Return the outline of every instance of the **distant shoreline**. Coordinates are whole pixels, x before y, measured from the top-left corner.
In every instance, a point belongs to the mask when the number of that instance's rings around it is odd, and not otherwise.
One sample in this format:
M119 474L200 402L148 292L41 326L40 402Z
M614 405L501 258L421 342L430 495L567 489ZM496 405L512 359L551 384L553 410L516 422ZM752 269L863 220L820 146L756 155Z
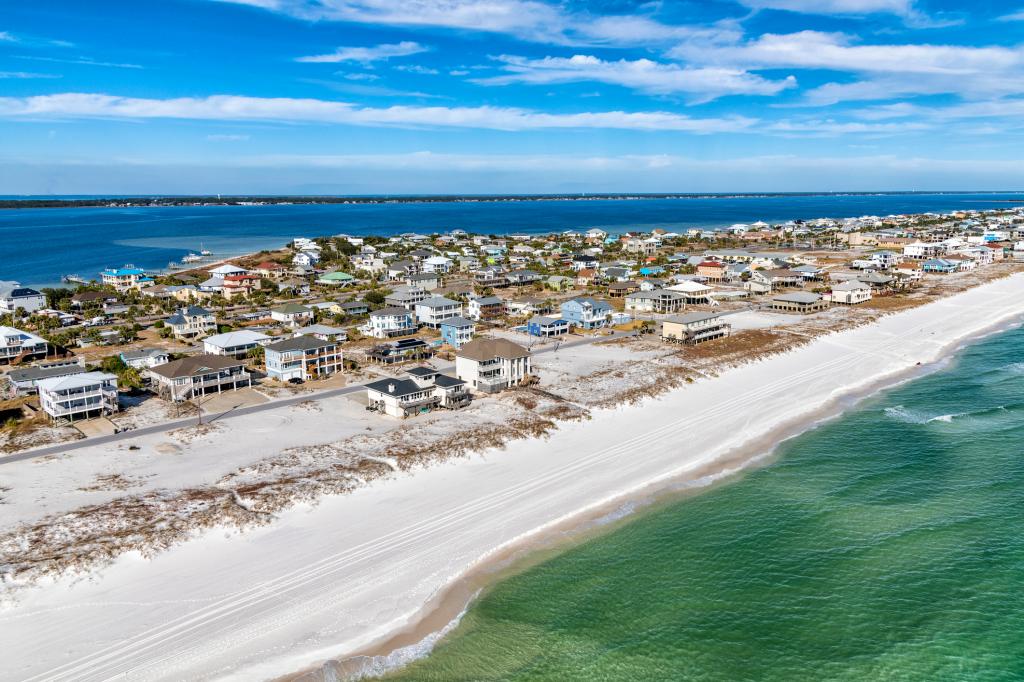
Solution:
M839 192L762 192L740 193L590 193L481 195L465 194L425 195L376 195L354 196L312 195L282 195L278 196L258 195L173 195L129 196L125 195L66 197L0 197L0 209L49 208L125 208L211 205L228 206L346 204L484 203L561 201L603 201L717 199L866 196L891 196L1020 194L1024 191L1000 190L975 190L971 191L861 191ZM1024 202L1020 199L1005 199L1009 202Z

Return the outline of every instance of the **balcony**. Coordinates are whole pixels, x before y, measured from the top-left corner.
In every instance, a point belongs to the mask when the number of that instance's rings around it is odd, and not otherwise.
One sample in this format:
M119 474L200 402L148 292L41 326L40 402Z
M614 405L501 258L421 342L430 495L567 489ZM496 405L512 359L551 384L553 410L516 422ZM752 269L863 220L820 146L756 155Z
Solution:
M501 391L508 387L509 383L507 378L500 374L494 374L490 376L479 376L476 382L476 388L482 392L489 393L493 393Z

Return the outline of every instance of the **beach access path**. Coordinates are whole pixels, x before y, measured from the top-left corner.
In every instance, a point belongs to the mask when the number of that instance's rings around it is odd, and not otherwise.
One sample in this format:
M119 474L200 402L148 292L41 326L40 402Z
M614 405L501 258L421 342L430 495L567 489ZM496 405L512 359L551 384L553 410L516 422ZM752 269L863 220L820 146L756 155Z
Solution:
M530 439L416 470L284 512L266 526L244 532L217 528L150 558L130 554L86 578L62 578L22 590L0 612L0 638L5 644L0 680L252 680L278 677L373 647L392 634L414 627L460 577L528 544L556 525L604 515L629 499L649 494L653 486L691 488L730 473L744 458L765 452L782 435L806 428L853 397L905 376L917 366L939 360L967 339L1019 320L1024 313L1024 274L1018 274L855 328L824 336L791 351L734 368L637 405L595 410L590 421L564 423L546 439Z
M49 446L43 446L0 457L0 465L42 457L67 453L76 450L99 445L120 443L144 436L164 433L197 423L197 418L192 416L108 435L88 438ZM259 404L234 408L220 412L203 413L203 420L208 423L282 408L310 401L316 401L366 391L363 383L339 388L320 390L288 397L274 399ZM533 353L545 353L633 335L635 332L616 331L610 334L578 338L536 348ZM454 368L454 363L442 363L435 366L442 372Z

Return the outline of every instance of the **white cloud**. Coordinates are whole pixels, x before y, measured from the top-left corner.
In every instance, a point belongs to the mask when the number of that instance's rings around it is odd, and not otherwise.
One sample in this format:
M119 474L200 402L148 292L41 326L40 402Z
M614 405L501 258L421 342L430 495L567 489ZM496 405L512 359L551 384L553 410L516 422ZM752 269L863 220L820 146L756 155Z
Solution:
M339 73L335 75L342 75L345 79L355 81L372 81L379 80L380 76L370 73L363 73Z
M28 72L22 72L0 71L0 79L55 79L63 77L57 74L51 74Z
M65 58L59 58L43 56L38 56L18 55L19 59L57 63L105 67L129 69L144 69L142 65L130 63L123 63L99 61L89 57Z
M511 107L491 107L394 106L379 108L363 107L347 103L314 99L270 98L218 95L201 98L151 99L123 97L101 94L66 93L27 97L0 97L0 118L66 118L150 119L163 118L210 120L303 122L369 126L471 128L513 131L548 129L615 129L677 131L695 133L738 132L750 130L757 121L746 117L695 118L664 111L642 112L607 111L556 114Z
M0 31L0 41L15 42L18 40L14 35L9 32L5 31Z
M791 76L781 80L769 80L738 68L695 68L656 62L647 59L607 61L589 55L576 55L570 58L549 57L534 59L506 55L498 58L507 74L493 77L474 79L477 84L500 85L511 83L546 84L576 82L598 82L622 86L650 94L688 94L698 101L706 101L731 94L772 95L795 85L795 79Z
M228 142L247 141L251 138L246 134L213 134L205 136L208 141Z
M998 17L998 21L1009 22L1024 21L1024 9L1023 9Z
M295 61L310 63L329 63L352 62L369 63L386 60L391 58L408 56L425 52L431 49L414 41L403 41L396 44L384 44L367 47L338 47L335 52L329 54L299 57Z
M769 9L782 10L810 14L835 15L863 15L875 13L888 13L904 16L908 16L914 13L913 0L737 0L740 4L753 9Z
M436 69L435 69L416 64L412 65L396 65L393 69L400 71L422 75L436 75L440 72Z

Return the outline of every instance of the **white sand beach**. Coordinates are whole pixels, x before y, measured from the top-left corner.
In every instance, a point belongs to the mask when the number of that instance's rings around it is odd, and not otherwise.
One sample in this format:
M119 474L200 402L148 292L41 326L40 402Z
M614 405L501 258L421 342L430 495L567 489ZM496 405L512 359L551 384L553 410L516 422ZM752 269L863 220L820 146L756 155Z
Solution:
M838 401L941 358L966 339L1024 316L1024 274L1018 274L884 318L872 324L828 335L792 351L742 366L633 406L593 411L592 420L565 423L547 439L530 439L375 482L350 493L289 510L266 526L246 531L215 529L148 559L131 554L86 577L62 578L14 592L0 607L0 680L262 680L288 674L367 648L418 621L424 609L459 578L514 544L663 483L686 477L763 445L766 439L812 420ZM276 424L255 422L241 446L257 451ZM339 414L321 413L323 420L341 419Z

